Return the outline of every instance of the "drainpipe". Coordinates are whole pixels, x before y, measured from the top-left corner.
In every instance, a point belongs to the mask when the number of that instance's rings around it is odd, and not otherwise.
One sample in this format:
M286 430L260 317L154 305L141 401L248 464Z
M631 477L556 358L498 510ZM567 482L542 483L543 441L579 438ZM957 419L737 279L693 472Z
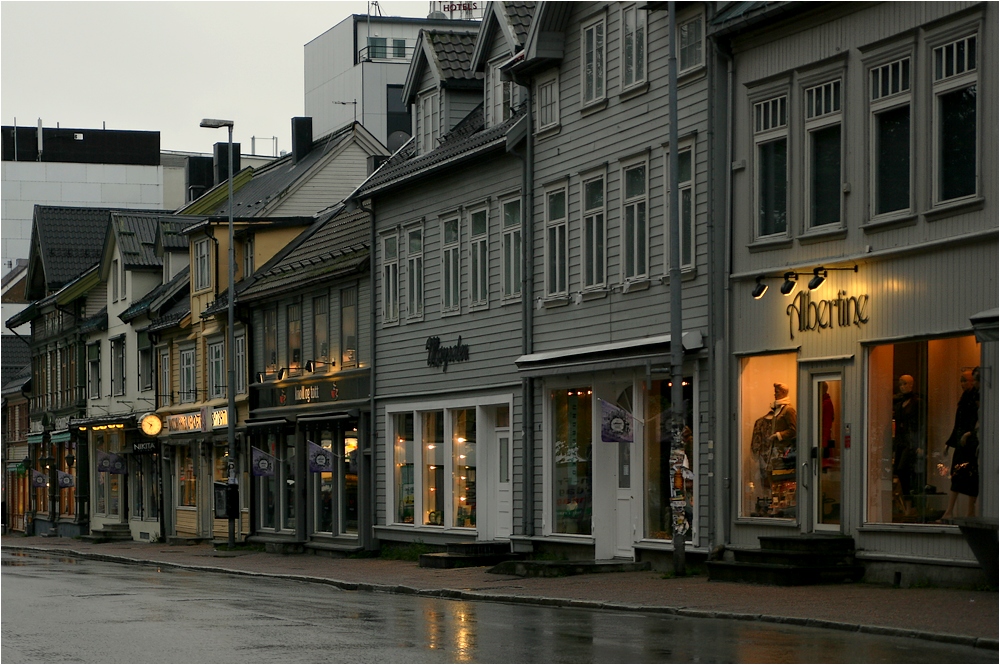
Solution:
M727 54L727 75L726 94L727 122L727 156L724 164L726 184L725 189L725 213L726 217L724 241L725 247L724 263L722 267L723 289L723 321L724 331L719 344L720 348L719 357L723 359L720 369L721 377L728 377L732 363L730 358L728 341L732 332L732 323L727 313L732 296L729 276L732 270L733 242L732 243L733 203L731 166L733 157L734 124L732 117L732 106L734 86L734 67L732 55ZM732 455L730 443L733 421L729 414L733 412L732 408L728 408L723 411L724 416L721 428L723 448L719 455L722 486L719 490L722 531L722 545L729 544L731 537L732 484L731 477ZM727 385L724 396L725 405L731 405L733 394L732 386Z
M369 452L368 466L369 478L368 489L369 524L362 538L363 549L375 549L374 527L377 521L376 496L375 488L376 480L377 421L376 414L376 308L375 299L376 287L375 268L376 236L374 206L373 199L368 209L359 202L358 206L369 214L370 238L369 271L369 316L370 334L369 338L370 352L370 386L368 434ZM365 458L362 451L362 460Z

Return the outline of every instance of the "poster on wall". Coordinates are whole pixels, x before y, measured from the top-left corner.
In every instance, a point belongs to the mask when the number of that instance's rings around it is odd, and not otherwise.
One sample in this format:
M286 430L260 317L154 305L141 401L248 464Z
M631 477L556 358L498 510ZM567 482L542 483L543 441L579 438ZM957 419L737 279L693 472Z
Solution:
M613 443L618 442L631 443L633 439L632 415L622 408L603 399L599 398L601 406L601 441L607 443Z

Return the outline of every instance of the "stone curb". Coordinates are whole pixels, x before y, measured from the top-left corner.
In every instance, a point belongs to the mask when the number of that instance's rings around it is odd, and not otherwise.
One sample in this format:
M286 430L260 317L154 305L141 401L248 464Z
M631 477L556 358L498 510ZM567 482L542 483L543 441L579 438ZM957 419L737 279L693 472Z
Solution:
M523 596L444 588L422 589L408 586L346 581L306 575L232 570L220 567L131 558L127 556L78 551L70 549L4 545L4 549L21 552L31 552L64 555L119 564L168 567L193 571L295 581L332 586L345 591L361 591L464 600L471 600L528 605L664 614L693 618L719 619L784 624L895 637L899 637L962 645L985 650L1000 651L1000 640L893 627L859 624L810 618L696 609L668 606L647 606L608 601L597 601L540 596Z

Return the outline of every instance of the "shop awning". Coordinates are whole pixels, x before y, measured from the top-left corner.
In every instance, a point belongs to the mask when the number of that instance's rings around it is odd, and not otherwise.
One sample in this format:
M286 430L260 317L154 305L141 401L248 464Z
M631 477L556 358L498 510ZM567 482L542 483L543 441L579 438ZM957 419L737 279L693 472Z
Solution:
M38 433L40 434L29 434L27 438L27 443L30 445L37 445L42 443L43 441L44 434Z
M285 426L290 424L290 421L286 418L272 418L256 419L250 418L245 421L246 427L266 427Z
M69 442L71 433L68 429L67 430L55 431L51 433L50 438L50 443L62 443Z
M343 420L359 416L359 412L355 409L353 413L343 411L303 416L297 417L297 422L317 422Z
M520 357L515 361L519 371L528 376L541 376L581 372L589 372L642 366L649 362L656 363L670 363L670 334L560 350L529 354ZM686 352L703 348L703 336L699 330L685 332L682 337L682 345Z

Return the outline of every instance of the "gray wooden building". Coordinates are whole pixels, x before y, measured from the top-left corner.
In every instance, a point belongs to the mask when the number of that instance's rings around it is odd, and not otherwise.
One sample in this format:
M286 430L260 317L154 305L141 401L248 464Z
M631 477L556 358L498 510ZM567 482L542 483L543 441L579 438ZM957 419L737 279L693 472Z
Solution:
M729 221L732 264L726 325L726 381L720 393L720 440L728 441L719 472L729 482L720 526L731 549L757 548L760 535L841 534L852 537L867 578L909 584L925 579L962 582L977 578L976 562L958 527L946 518L976 515L997 521L996 387L997 227L997 7L996 3L741 3L721 12L712 30L731 67L731 179ZM779 417L793 426L774 439L767 436ZM972 318L989 329L992 309L992 331L975 336Z

